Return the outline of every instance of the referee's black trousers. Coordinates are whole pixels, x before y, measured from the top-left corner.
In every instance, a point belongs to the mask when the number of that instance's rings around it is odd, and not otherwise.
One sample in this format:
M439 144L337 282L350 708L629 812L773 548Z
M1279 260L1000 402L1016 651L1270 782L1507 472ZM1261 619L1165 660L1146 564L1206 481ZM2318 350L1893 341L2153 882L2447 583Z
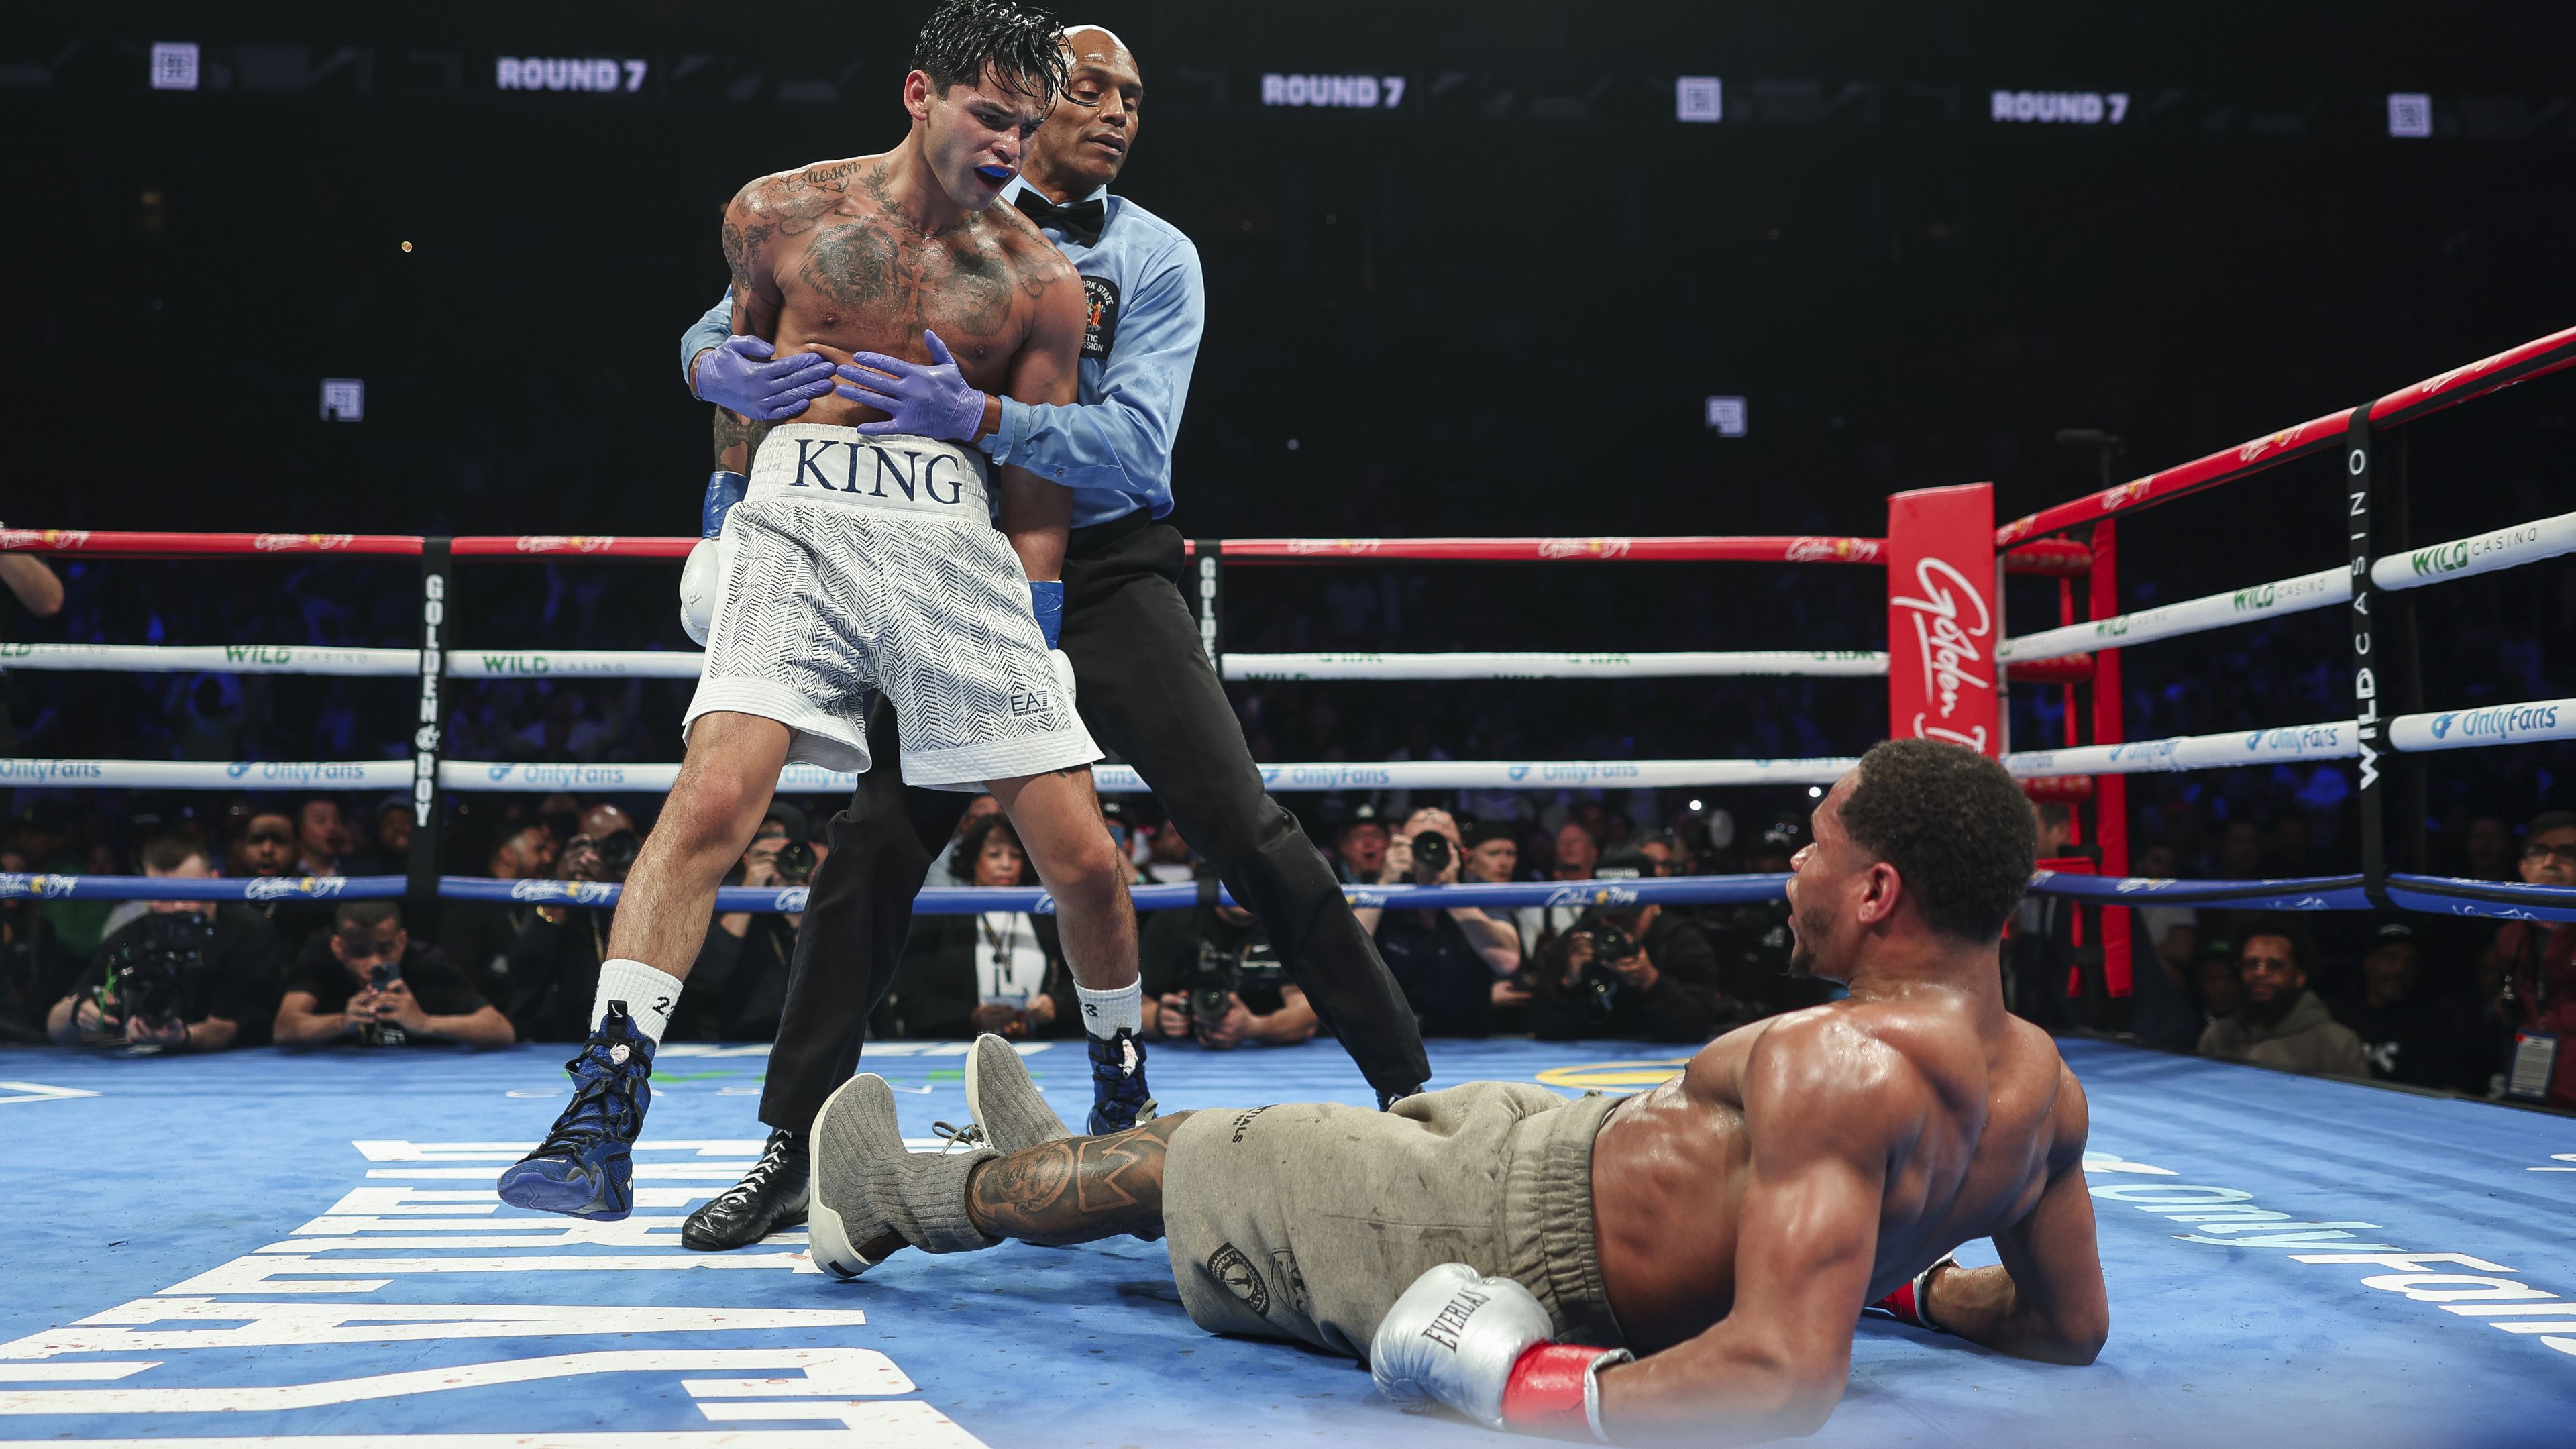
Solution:
M1327 865L1284 808L1269 798L1179 586L1184 560L1181 536L1140 512L1074 533L1063 573L1067 597L1060 645L1075 666L1079 711L1097 741L1137 769L1189 844L1214 863L1227 889L1261 918L1286 967L1376 1090L1409 1093L1430 1075L1415 1018ZM913 898L934 855L951 835L969 796L901 785L897 720L881 700L869 720L873 767L828 826L829 854L814 876L759 1113L769 1126L807 1131L820 1105L856 1068L867 1018L889 988L911 923Z

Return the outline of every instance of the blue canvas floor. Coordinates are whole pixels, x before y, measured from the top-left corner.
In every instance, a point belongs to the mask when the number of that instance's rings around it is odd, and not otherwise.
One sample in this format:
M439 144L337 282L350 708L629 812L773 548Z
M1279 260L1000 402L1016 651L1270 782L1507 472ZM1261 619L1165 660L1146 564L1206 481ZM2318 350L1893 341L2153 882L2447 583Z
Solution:
M1279 1344L1204 1335L1178 1307L1161 1247L1131 1243L900 1259L858 1284L838 1284L803 1263L801 1231L734 1255L693 1254L675 1243L679 1220L749 1165L764 1049L671 1048L660 1061L634 1219L591 1226L497 1207L490 1176L545 1129L563 1098L562 1049L131 1060L0 1050L0 1445L133 1440L412 1449L793 1449L1343 1443L1445 1446L1503 1442L1460 1420L1398 1412L1353 1364ZM2568 1446L2576 1433L2576 1121L2073 1042L2066 1050L2092 1095L2095 1192L2115 1326L2102 1362L2084 1370L2023 1364L1873 1321L1858 1329L1850 1393L1817 1442L1833 1445ZM1168 1107L1364 1096L1360 1079L1332 1044L1222 1054L1158 1050L1152 1080ZM1441 1083L1488 1077L1627 1089L1668 1072L1674 1048L1509 1043L1433 1045ZM957 1051L872 1047L869 1064L904 1090L909 1134L965 1117ZM1079 1050L1058 1045L1030 1057L1035 1076L1074 1108L1086 1091Z

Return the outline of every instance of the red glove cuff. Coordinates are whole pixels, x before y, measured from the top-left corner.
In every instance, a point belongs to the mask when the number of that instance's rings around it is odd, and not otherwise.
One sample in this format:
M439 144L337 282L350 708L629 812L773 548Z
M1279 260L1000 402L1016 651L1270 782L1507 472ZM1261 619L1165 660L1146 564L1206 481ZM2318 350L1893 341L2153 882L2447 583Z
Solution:
M1511 1430L1575 1439L1602 1440L1596 1376L1597 1368L1633 1359L1626 1350L1607 1350L1596 1347L1542 1343L1524 1351L1509 1374L1502 1401L1502 1417Z
M1935 1332L1948 1332L1929 1317L1925 1302L1931 1277L1943 1267L1956 1266L1954 1256L1946 1254L1910 1281L1868 1306L1903 1323Z

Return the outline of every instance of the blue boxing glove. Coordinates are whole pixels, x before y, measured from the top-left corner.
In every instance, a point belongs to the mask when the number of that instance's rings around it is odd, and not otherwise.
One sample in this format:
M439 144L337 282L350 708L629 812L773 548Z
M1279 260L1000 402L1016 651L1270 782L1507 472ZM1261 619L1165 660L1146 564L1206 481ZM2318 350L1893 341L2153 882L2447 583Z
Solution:
M711 473L702 502L702 538L713 539L721 532L725 518L735 504L739 503L747 493L748 480L745 475L719 468Z
M729 511L746 495L748 481L745 475L717 469L709 478L702 502L702 537L687 556L680 583L681 620L685 634L702 646L710 631L719 589L721 570L718 539Z
M835 376L831 359L815 352L776 356L772 343L758 337L738 335L700 355L691 382L700 400L721 405L756 422L782 420L804 413L812 400L833 392Z
M1076 697L1076 684L1070 658L1058 647L1064 603L1064 585L1059 581L1032 581L1029 585L1032 613L1049 652L1050 664L1070 708Z
M1061 581L1032 581L1028 582L1032 611L1048 650L1059 648L1062 615L1064 606L1064 587Z

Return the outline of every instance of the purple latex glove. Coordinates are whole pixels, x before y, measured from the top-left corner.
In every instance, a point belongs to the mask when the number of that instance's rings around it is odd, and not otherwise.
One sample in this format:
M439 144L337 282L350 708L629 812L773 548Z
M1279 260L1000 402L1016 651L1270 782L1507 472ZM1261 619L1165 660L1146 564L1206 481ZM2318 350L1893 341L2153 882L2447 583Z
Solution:
M925 330L924 339L935 361L928 366L869 352L853 353L854 364L834 369L840 381L834 389L839 396L888 412L889 420L858 425L857 431L871 436L904 433L971 444L983 424L987 395L966 383L947 348L934 332Z
M803 414L812 400L833 391L833 368L829 358L816 352L775 357L773 344L754 336L733 336L700 357L693 376L696 393L701 400L722 405L755 421L770 422Z

